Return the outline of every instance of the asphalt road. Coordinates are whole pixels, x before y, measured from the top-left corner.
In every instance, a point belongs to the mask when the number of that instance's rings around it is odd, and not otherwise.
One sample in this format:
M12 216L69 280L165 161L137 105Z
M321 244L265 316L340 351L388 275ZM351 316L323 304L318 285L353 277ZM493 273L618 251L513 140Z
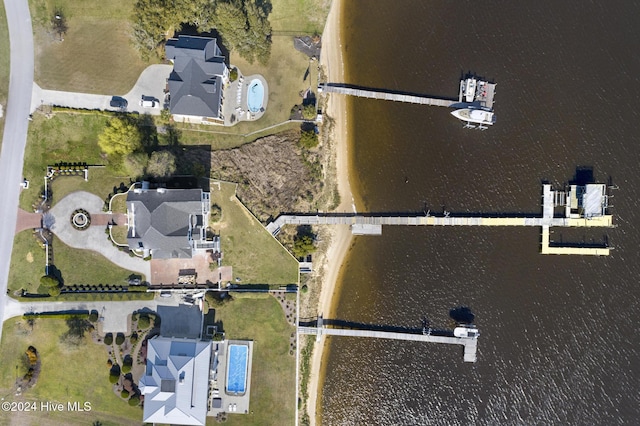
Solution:
M0 318L4 318L4 313L7 296L8 275L17 218L20 186L26 141L34 72L34 50L32 26L27 0L4 0L10 39L10 78L8 100L6 111L4 132L0 157L0 216ZM3 333L0 327L0 340Z

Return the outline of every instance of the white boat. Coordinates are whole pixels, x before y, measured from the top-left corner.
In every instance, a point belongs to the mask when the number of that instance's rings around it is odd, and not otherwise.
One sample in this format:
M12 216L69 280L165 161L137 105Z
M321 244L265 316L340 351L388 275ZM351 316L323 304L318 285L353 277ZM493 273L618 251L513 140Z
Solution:
M477 84L477 80L474 78L468 78L465 83L465 91L464 91L466 102L469 103L473 102L475 99L476 88Z
M473 123L483 125L493 125L495 122L495 116L493 112L484 109L476 108L470 108L465 108L456 110L450 113L455 117L468 123Z
M455 337L464 338L477 338L480 334L478 330L474 327L462 326L460 326L455 328L453 333Z

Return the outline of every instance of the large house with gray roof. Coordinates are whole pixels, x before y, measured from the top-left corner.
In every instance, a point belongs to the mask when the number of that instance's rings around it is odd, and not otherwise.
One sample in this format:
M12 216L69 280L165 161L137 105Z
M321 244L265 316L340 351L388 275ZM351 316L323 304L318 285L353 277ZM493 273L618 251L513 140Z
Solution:
M222 113L223 91L224 87L229 81L229 71L216 39L196 36L181 36L167 40L165 47L166 58L173 62L174 68L168 80L168 84L170 96L169 109L175 121L186 122L202 124L222 124L224 120Z
M208 408L209 374L212 351L212 343L193 339L175 339L157 336L148 341L147 357L145 373L139 380L139 390L144 396L144 402L143 421L147 423L161 423L181 425L205 425Z
M206 229L209 221L210 203L210 194L199 189L169 189L165 188L149 189L149 185L145 182L128 192L126 201L128 221L128 245L131 250L143 252L145 257L150 256L157 259L190 258L197 252L204 252L208 249L214 248L214 243L206 240Z

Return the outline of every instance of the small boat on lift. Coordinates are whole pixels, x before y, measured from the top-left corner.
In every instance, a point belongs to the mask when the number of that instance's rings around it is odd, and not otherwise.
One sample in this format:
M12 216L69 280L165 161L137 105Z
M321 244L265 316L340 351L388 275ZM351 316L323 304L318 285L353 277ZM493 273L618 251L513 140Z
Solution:
M493 125L495 122L495 116L493 112L487 109L471 107L466 108L458 109L450 113L453 115L453 116L461 120L466 121L469 125L473 124L477 124L481 126L488 125Z
M457 327L456 327L453 332L455 337L464 338L475 338L479 337L480 334L478 330L475 326L471 325L462 325Z

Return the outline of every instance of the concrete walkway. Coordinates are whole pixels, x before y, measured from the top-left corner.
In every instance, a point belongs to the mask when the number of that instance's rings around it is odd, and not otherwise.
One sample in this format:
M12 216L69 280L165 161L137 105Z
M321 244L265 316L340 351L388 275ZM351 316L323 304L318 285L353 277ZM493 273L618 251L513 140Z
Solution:
M71 215L76 209L81 208L92 214L103 214L102 208L104 204L102 199L95 195L84 191L78 191L68 195L61 200L48 212L53 218L52 232L66 244L75 248L92 250L101 254L115 264L123 268L142 274L146 279L150 279L150 262L136 257L132 257L116 248L108 240L103 228L99 226L91 226L85 230L79 231L73 228L70 221Z
M21 209L18 209L18 215L17 219L15 232L16 234L24 230L37 228L41 227L42 221L42 213L30 213L25 211Z
M175 295L170 298L161 298L157 296L152 300L112 301L81 302L75 301L62 302L58 301L52 302L45 299L35 299L31 302L19 302L12 298L8 297L4 313L3 322L10 318L21 316L26 313L33 313L68 311L90 311L95 310L103 317L102 328L104 332L127 332L127 316L132 313L144 309L157 312L158 306L177 306L181 303L179 295Z
M153 115L159 115L164 103L166 82L173 68L171 65L157 64L148 67L142 72L135 85L127 94L120 96L128 101L127 112L147 113ZM113 95L101 95L51 90L42 89L34 82L31 99L31 113L43 104L64 107L98 110L121 111L121 109L109 106ZM147 98L153 98L159 101L159 108L143 108L139 103L143 95Z

